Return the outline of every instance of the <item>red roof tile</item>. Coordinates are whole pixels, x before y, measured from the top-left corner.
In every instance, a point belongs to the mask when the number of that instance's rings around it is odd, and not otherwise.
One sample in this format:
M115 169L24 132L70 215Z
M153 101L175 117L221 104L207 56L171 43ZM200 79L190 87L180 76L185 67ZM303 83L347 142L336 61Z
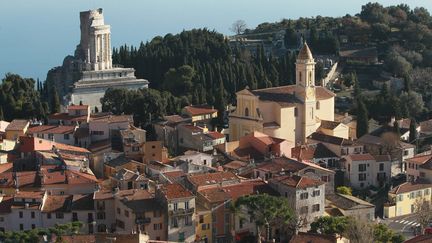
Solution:
M29 121L27 120L14 119L6 128L5 131L13 131L22 130L27 126L29 125Z
M312 179L308 177L294 175L292 176L282 176L276 177L270 180L272 183L279 184L279 183L290 187L304 189L317 186L324 184L324 182L317 180Z
M225 135L219 132L211 131L212 132L208 132L208 135L212 137L214 139L220 139L225 138Z
M85 110L83 109L87 110L89 106L87 105L71 105L66 108L69 110Z
M50 212L54 212L58 211L62 212L66 212L70 211L71 204L73 195L47 195L42 206L41 211L46 213Z
M420 182L406 182L392 189L389 193L396 194L406 193L409 192L432 187L432 184Z
M42 126L37 126L29 128L28 131L29 134L33 134L37 133L42 134L73 134L76 128L75 126L65 126L61 125L59 126L41 125Z
M182 185L178 184L166 184L168 185L163 185L161 189L163 193L168 200L174 199L183 198L193 197L194 195L184 187Z
M13 197L11 196L3 196L3 197L0 203L0 214L7 214L11 212L11 207L13 203Z
M200 115L208 114L212 114L216 112L217 112L217 110L209 107L201 106L187 106L183 108L187 113L193 116Z
M230 172L217 172L213 173L195 174L192 174L188 175L187 179L194 185L198 187L198 186L202 186L209 185L217 184L228 181L240 181L240 180L234 173Z

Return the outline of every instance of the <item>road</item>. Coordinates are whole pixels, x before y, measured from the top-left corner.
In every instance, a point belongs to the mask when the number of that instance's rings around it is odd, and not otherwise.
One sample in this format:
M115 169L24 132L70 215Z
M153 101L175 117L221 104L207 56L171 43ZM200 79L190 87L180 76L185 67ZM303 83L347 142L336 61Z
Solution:
M411 214L409 215L401 216L388 219L381 220L380 222L385 224L396 233L400 233L404 235L406 239L410 239L414 237L415 236L413 232L413 227L420 226L416 219L417 216L415 214Z

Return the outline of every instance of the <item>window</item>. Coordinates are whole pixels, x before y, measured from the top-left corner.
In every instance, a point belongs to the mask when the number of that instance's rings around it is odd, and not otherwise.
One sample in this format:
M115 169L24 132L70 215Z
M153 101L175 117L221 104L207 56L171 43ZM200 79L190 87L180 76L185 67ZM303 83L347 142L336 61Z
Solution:
M313 205L312 206L312 212L316 212L320 211L320 205L319 204L315 204Z
M379 170L382 171L384 170L384 163L380 163L379 166Z
M139 146L133 146L132 149L133 152L138 152L139 150Z
M21 210L19 213L19 218L23 218L23 212Z
M51 219L51 213L47 213L47 219Z
M53 138L53 134L49 133L51 134L48 134L48 139L52 140Z
M97 215L97 219L100 220L104 220L106 218L105 213L106 212L98 212Z
M424 195L429 195L430 193L429 189L426 189L424 193Z
M319 110L320 108L320 102L318 100L316 103L316 109Z
M366 173L359 173L359 181L365 181L366 179Z
M285 197L288 197L288 193L286 191L285 193Z
M158 223L160 224L154 224L154 230L162 230L162 223Z
M358 170L361 172L366 171L366 164L359 164L358 166Z
M244 224L243 219L240 218L239 221L239 226L241 230L243 227L243 222Z
M153 211L153 215L156 219L157 218L161 217L162 214L160 210L157 210Z
M129 217L129 211L128 210L124 210L124 215L127 217Z
M204 217L205 216L201 215L199 217L199 223L204 223Z
M94 135L104 135L104 131L91 131L91 134Z
M35 212L31 212L31 218L35 218Z
M56 218L59 219L63 219L64 218L64 214L61 212L56 212Z
M313 197L320 196L320 190L314 190L312 195Z
M34 229L36 228L34 223L33 225L32 223L31 228Z
M184 232L179 232L178 239L179 242L184 242L185 238L185 236Z
M192 221L191 223L191 219L190 216L186 216L185 219L185 225L191 225Z
M175 216L172 220L172 225L170 225L174 228L177 228L178 226L178 220Z
M408 150L404 150L404 156L406 156L410 153L409 152Z
M422 195L422 191L417 191L416 193L416 197L421 197Z
M202 230L206 230L210 228L209 225L210 224L202 224L201 227Z
M411 192L410 195L410 199L413 199L415 196L414 192Z
M300 208L300 213L303 214L307 214L308 212L308 206L304 206Z
M120 208L117 208L117 214L120 214L121 212Z
M173 208L174 206L174 211L177 211L178 209L178 204L176 203L174 203Z
M298 109L296 106L294 109L294 116L297 117L298 115Z
M249 115L249 110L246 106L245 111L245 116L248 117Z
M24 228L23 224L21 224L19 225L20 229L20 230L24 230Z
M329 182L330 181L330 177L328 176L321 176L321 181L325 182Z
M126 228L125 227L125 225L123 221L117 219L116 222L116 226L122 229Z
M308 194L309 193L305 192L300 194L300 198L301 200L308 199Z
M154 145L152 145L152 149L155 149L157 147Z
M69 140L70 138L69 134L64 134L64 140Z
M299 72L299 82L302 82L302 72Z
M401 195L398 195L398 201L403 201L403 194L399 194Z

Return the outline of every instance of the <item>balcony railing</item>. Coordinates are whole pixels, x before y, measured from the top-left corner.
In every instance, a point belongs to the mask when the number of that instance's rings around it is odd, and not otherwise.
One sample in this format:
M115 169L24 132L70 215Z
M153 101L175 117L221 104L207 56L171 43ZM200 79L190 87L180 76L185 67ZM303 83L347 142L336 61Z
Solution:
M184 215L193 214L195 210L193 209L195 208L190 208L188 209L181 209L173 210L169 211L169 214L172 215L177 215L175 216Z

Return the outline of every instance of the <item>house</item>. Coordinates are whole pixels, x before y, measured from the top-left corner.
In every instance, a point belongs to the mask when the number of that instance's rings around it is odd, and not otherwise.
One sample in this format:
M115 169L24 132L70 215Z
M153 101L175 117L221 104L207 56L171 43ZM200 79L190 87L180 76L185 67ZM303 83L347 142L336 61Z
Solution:
M368 202L360 199L354 196L335 193L333 194L328 194L325 196L326 202L326 207L325 211L328 215L332 216L336 216L331 212L337 211L337 215L352 217L361 221L375 221L375 205Z
M309 178L305 176L300 176L296 175L288 176L283 176L275 177L269 180L269 184L274 190L278 191L281 196L282 197L286 198L290 206L298 215L299 219L303 224L301 225L302 229L308 229L310 223L314 221L315 218L323 216L325 207L325 182Z
M164 163L168 161L168 148L164 147L162 142L160 141L147 141L143 144L142 149L143 152L141 160L145 163L149 163L149 161L157 161L164 162Z
M28 120L24 120L14 119L5 129L5 138L9 140L18 140L19 138L20 137L25 135L30 124Z
M155 179L159 178L161 173L169 172L174 171L182 171L181 169L169 164L165 164L157 161L150 161L149 163L145 164L145 171L146 175L153 179Z
M398 123L401 137L401 140L411 142L413 141L409 141L410 131L411 119L409 118L407 118L396 120L395 117L392 117L390 123L389 121L388 126L392 128L394 127L394 123L396 122ZM421 132L421 125L420 123L416 123L415 127L416 127L417 134L420 134Z
M168 226L165 221L166 216L167 216L163 206L155 199L154 195L145 190L125 190L123 191L119 191L115 196L115 208L116 228L116 232L123 234L134 234L140 232L146 232L151 240L160 240L164 241L168 239L166 234Z
M406 170L407 178L408 181L415 181L419 179L420 177L420 166L424 164L432 159L432 155L428 154L430 155L417 155L411 158L406 160L407 168ZM425 173L424 176L422 177L425 177Z
M196 106L189 105L191 106L185 106L182 110L182 114L187 117L191 117L191 122L193 123L197 122L209 125L210 124L210 120L214 118L217 118L218 112L217 110L211 107L206 106L194 105Z
M311 52L307 44L305 43L297 56L296 65L296 84L292 85L253 90L246 88L236 93L237 105L235 111L230 114L229 122L230 134L229 136L231 141L235 141L248 134L254 131L261 132L270 136L290 141L294 143L305 143L308 136L316 131L319 126L321 120L334 121L334 100L335 94L323 87L315 86L315 62Z
M138 171L140 173L144 173L144 168L145 168L144 164L139 162L132 159L127 158L123 155L121 155L117 157L107 161L104 164L104 175L107 179L108 178L112 175L118 171L122 169L127 169L134 172Z
M29 128L27 132L27 135L48 140L70 145L75 145L79 142L74 140L74 134L78 127L74 126L70 126L60 125L56 126L48 125L41 125L39 126L34 126ZM88 146L87 145L86 143L84 147Z
M391 163L390 156L386 155L373 156L369 154L352 154L344 157L344 161L342 162L345 173L345 177L349 182L351 187L358 189L362 189L366 188L370 186L381 187L385 185L389 181L391 173Z
M338 137L346 139L349 139L349 127L346 125L340 122L332 121L321 120L321 123L318 130L320 132L327 135Z
M9 171L4 172L0 173L0 193L4 195L15 195L17 190L22 191L40 191L40 183L38 183L38 175L36 171L21 171L17 172Z
M154 188L154 182L152 181L143 174L141 174L137 171L133 171L123 168L118 171L112 175L110 176L111 186L113 188L118 188L121 190L138 189L149 190L151 186L152 187Z
M51 125L65 125L69 126L74 125L88 124L88 123L90 119L90 107L87 105L71 105L66 108L66 112L64 113L54 113L48 116L48 124Z
M215 185L220 185L224 186L225 185L236 184L240 182L241 180L240 178L231 172L216 172L214 173L191 174L187 175L187 176L185 184L187 188L193 192L198 192L203 189L211 187Z
M291 157L303 163L303 161L318 164L325 168L334 168L339 167L339 163L340 157L337 156L333 151L329 150L326 146L321 143L316 143L318 144L302 145L292 148Z
M358 154L363 153L364 147L363 145L358 143L355 141L348 139L346 139L325 134L317 132L311 134L308 138L308 144L321 143L338 156L341 157L345 155L352 154Z
M233 173L237 175L245 176L248 174L252 174L254 165L250 163L236 160L234 160L222 166L224 170L224 171L228 171Z
M178 153L178 145L179 140L178 133L178 129L179 125L186 124L191 124L191 118L178 115L172 115L170 116L164 116L162 121L159 121L153 124L154 129L157 136L157 140L162 141L164 146L171 149L174 154Z
M331 170L323 168L318 165L311 163L301 162L283 157L278 158L274 158L256 165L254 169L253 178L261 178L267 181L272 178L277 177L283 175L292 175L305 176L317 180L323 181L326 185L326 193L334 193L334 178L335 172Z
M212 151L214 146L216 146L225 143L225 136L220 133L215 131L213 132L209 131L207 127L201 127L189 124L181 124L177 126L178 140L178 149L183 150L195 150L203 152Z
M420 179L426 181L430 183L432 183L432 161L430 160L429 160L424 163L420 165L419 166L419 171Z
M163 203L164 209L167 216L167 225L168 241L176 241L190 243L195 241L195 196L183 186L179 184L166 184L156 189L156 196L159 201Z
M133 117L130 115L122 115L100 114L92 114L90 118L89 125L89 131L91 135L91 141L94 142L109 139L114 139L114 131L118 131L128 129L133 122ZM119 133L118 135L118 140L121 140Z
M289 242L290 243L350 243L349 239L347 239L341 236L335 235L327 235L314 233L306 232L299 232L293 236Z
M422 200L431 201L432 184L422 182L406 182L396 187L389 191L388 196L388 202L384 206L384 217L391 218L410 214L414 213L415 209L415 202L418 200Z
M126 157L139 161L142 159L143 152L142 150L143 145L146 141L146 131L142 129L141 129L131 126L131 128L125 129L120 131L120 135L122 140L122 145L123 153L124 151Z
M342 61L349 62L361 62L367 64L373 64L378 62L378 58L377 49L376 47L368 47L366 48L353 48L340 50L339 55Z
M274 156L282 156L291 157L291 150L294 146L294 143L286 140L270 136L260 132L254 131L249 134L244 136L239 139L237 146L225 146L224 151L225 152L239 160L247 161L252 160L257 162L269 157Z
M197 165L207 166L212 167L214 162L216 161L216 159L213 155L191 150L185 152L184 155L181 155L174 158L173 160L178 161L186 161L194 164Z
M236 240L240 240L245 236L256 233L256 228L254 224L247 215L247 211L241 214L234 215L231 206L239 197L263 193L276 196L280 195L261 179L252 179L250 180L245 180L239 183L233 184L227 184L223 185L217 184L210 187L204 188L197 193L197 201L203 208L200 214L202 214L202 222L198 224L206 230L205 238L210 242L229 242L234 236ZM272 233L276 233L276 229L272 229Z

